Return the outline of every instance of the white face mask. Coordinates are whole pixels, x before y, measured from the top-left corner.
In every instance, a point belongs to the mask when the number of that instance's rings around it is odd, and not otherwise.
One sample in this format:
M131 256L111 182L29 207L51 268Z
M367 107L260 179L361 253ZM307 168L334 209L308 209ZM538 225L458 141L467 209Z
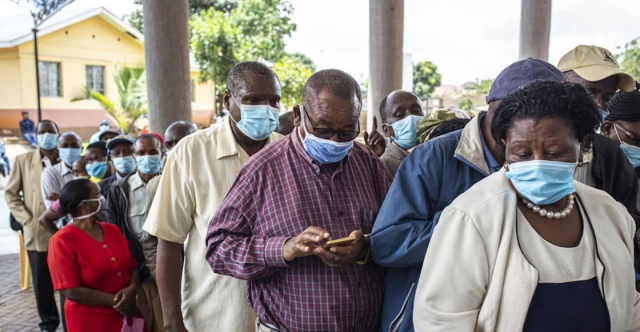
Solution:
M84 200L79 203L87 202L98 201L99 204L97 210L93 212L82 216L75 217L71 218L74 220L79 220L88 218L98 213L101 209L102 205L102 201L104 197L101 195L100 194L99 198L91 199Z

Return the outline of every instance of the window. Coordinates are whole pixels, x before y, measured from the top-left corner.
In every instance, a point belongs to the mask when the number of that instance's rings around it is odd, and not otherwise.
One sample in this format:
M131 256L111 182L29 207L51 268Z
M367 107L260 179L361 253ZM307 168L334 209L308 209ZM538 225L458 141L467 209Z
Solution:
M60 63L54 62L38 62L39 72L39 78L40 90L41 96L46 97L62 97L61 88Z
M98 92L102 94L106 93L105 92L104 85L104 66L98 66L86 65L86 82L87 88Z

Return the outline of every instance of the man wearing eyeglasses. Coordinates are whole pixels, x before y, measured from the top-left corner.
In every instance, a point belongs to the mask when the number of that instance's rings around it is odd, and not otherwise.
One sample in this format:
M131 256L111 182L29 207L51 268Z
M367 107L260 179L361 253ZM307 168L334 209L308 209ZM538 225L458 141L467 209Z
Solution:
M585 148L581 156L573 179L606 192L625 206L636 222L636 227L640 226L640 213L637 206L638 185L636 174L621 149L613 142L597 134L591 134L584 142ZM579 45L561 58L557 67L562 71L566 81L582 85L586 89L592 94L594 101L600 108L603 116L607 117L611 99L617 91L629 92L634 90L636 83L630 75L621 71L617 61L610 51L600 47ZM635 257L636 272L640 271L640 245L636 238ZM640 274L636 273L636 288L640 291Z
M362 104L359 85L350 75L338 70L323 70L312 75L305 85L302 105L294 107L294 133L266 147L249 160L240 172L234 185L211 221L207 235L207 260L215 272L247 280L247 298L257 314L256 331L375 331L379 320L383 291L383 271L370 260L368 234L393 179L375 153L355 140L360 130L358 122ZM329 241L349 236L353 237L337 246L324 245Z

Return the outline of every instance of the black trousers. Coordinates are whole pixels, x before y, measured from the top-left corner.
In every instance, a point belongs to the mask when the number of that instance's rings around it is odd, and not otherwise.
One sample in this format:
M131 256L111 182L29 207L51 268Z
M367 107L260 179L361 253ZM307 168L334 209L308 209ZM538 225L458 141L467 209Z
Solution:
M37 306L38 313L41 320L39 326L42 331L55 331L60 324L60 317L56 306L53 285L47 261L47 252L27 251L32 274L32 280Z

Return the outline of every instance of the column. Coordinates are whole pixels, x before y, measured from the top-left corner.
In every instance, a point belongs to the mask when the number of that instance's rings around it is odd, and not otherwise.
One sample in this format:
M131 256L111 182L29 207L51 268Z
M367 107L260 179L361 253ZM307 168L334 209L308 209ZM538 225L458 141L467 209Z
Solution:
M369 78L367 124L367 131L371 128L374 114L378 119L378 128L381 128L379 112L379 106L382 99L394 90L402 89L403 61L403 34L404 0L370 0L369 25Z
M551 15L552 0L521 0L520 45L520 50L519 55L520 59L533 58L548 61Z
M145 63L147 82L147 89L150 130L162 134L171 123L180 120L192 121L191 107L191 85L189 57L189 42L188 29L189 13L188 0L143 0Z

